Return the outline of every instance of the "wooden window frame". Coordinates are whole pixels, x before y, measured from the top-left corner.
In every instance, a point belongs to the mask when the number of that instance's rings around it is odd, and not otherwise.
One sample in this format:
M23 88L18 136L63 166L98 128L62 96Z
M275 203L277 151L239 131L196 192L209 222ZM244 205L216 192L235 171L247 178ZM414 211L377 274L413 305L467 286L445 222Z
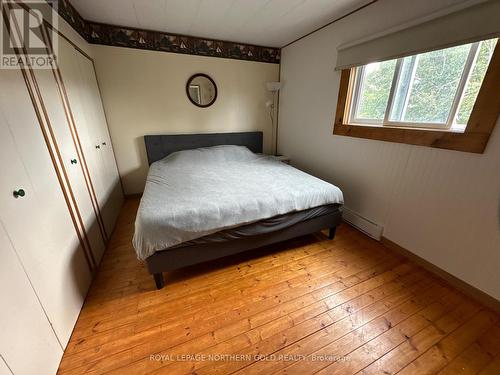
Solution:
M334 135L345 136L416 145L475 153L483 153L496 124L500 111L500 41L496 46L481 87L468 122L463 133L431 129L407 128L375 125L352 125L347 122L350 111L348 98L352 95L352 85L350 81L354 79L355 68L341 70L340 86L333 132Z

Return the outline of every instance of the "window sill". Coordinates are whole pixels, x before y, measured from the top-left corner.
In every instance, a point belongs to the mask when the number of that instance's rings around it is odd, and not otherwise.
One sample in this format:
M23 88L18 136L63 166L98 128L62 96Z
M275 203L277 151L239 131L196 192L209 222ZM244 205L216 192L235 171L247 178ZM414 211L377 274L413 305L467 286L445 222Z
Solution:
M346 136L407 144L462 151L476 153L483 153L489 138L489 134L468 132L464 133L460 133L430 129L416 129L374 126L356 125L352 125L336 123L333 130L333 135Z
M334 135L345 136L416 145L475 153L483 153L500 114L500 97L498 90L500 83L500 43L498 43L485 76L468 123L463 133L448 131L428 129L404 128L363 125L349 125L345 119L347 98L349 94L349 84L351 76L351 69L342 70L333 133Z

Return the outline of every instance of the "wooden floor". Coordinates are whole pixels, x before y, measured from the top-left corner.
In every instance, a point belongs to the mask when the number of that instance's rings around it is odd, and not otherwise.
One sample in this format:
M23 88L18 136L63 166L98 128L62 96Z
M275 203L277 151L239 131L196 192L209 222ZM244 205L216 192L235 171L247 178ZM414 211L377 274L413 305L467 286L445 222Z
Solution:
M154 373L177 374L271 374L275 373L298 374L396 374L500 374L500 317L412 263L394 255L377 242L344 224L333 241L322 234L302 238L237 256L166 274L166 287L159 291L155 290L152 278L136 258L131 242L138 200L128 200L86 301L59 369L63 374L100 373L133 374Z

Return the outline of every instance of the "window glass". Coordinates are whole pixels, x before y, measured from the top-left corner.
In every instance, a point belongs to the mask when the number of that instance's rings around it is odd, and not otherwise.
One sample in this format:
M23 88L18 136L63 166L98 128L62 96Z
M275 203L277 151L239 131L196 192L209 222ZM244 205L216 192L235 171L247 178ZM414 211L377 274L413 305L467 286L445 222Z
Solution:
M401 121L406 122L429 123L446 123L449 115L467 59L471 46L470 44L421 54L416 56L413 71L409 85L409 91L407 100L401 115ZM413 59L408 57L403 60Z
M359 87L360 92L355 115L356 119L375 120L383 120L386 109L394 73L396 64L396 60L391 60L385 62L368 64L362 69L359 79L361 79Z
M456 118L455 123L463 125L467 124L469 118L484 78L497 42L497 39L490 39L480 43L478 52L464 91Z
M389 117L390 121L401 121L403 116L404 111L408 104L407 100L410 87L410 82L412 81L412 77L414 73L414 69L416 60L416 55L408 58L403 59L402 62L399 78L395 90L395 95L390 116Z

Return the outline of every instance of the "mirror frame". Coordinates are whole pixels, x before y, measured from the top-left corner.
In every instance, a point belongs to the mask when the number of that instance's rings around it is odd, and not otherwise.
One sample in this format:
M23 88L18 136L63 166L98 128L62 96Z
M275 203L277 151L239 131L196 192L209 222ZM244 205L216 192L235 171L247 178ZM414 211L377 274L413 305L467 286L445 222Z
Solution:
M206 74L202 73L196 73L191 76L187 81L186 86L186 94L190 102L198 107L205 108L211 106L215 102L217 98L218 92L217 86L215 82L211 77ZM194 101L191 97L189 93L189 86L193 79L197 78L198 77L202 77L206 78L213 84L214 88L214 96L212 100L207 104L200 104Z

